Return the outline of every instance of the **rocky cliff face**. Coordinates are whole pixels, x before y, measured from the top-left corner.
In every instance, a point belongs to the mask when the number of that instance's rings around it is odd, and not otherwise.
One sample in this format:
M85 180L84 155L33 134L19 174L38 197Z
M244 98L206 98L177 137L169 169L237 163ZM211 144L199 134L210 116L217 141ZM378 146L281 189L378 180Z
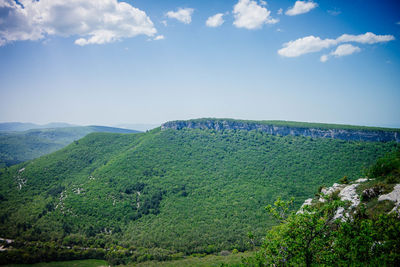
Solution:
M351 141L369 141L386 142L393 141L400 142L400 131L369 130L338 129L339 128L330 129L311 127L297 127L277 125L267 123L263 123L217 119L209 119L205 120L172 121L165 123L161 126L161 130L170 129L178 130L186 128L197 129L229 130L245 130L249 131L254 130L262 131L274 135L280 135L284 136L288 135L299 136L303 136L315 138L329 138L346 140Z

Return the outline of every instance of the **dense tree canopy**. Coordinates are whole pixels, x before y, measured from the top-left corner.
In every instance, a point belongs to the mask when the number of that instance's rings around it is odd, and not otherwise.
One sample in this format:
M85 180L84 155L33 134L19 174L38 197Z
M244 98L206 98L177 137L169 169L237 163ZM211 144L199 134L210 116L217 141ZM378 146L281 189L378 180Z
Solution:
M130 258L134 255L129 251L137 251L136 257L152 257L165 258L178 253L212 253L224 250L246 250L259 245L266 229L277 223L267 212L263 208L279 197L283 199L295 198L292 209L297 209L305 199L313 195L321 184L329 185L346 175L350 181L358 178L367 167L378 158L397 147L397 143L358 142L329 139L286 136L275 136L256 131L233 130L223 131L185 129L176 131L156 129L147 133L133 134L92 134L55 153L12 167L1 169L0 180L0 236L33 242L52 242L59 246L98 247L103 248L120 247L121 257ZM248 232L252 232L253 238L249 244Z

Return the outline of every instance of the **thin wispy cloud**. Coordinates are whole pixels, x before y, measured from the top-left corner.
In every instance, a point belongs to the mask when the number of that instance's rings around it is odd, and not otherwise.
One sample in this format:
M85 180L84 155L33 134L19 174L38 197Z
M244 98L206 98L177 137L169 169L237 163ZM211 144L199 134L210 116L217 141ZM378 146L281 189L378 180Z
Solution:
M165 15L169 18L175 19L185 24L190 24L192 20L192 18L191 18L194 11L194 9L192 8L180 8L176 11L168 11Z
M289 16L293 16L302 14L307 13L318 6L318 4L314 2L310 1L296 1L293 7L290 8L284 13Z
M341 43L347 43L352 42L364 44L371 44L387 42L394 40L396 38L392 35L377 35L368 31L367 33L358 35L354 35L344 34L339 37L335 39L321 39L320 37L310 36L305 37L292 41L285 43L282 48L278 50L278 54L284 57L297 57L305 54L322 51L321 50L335 46ZM349 49L349 47L346 48Z
M324 63L324 62L328 61L329 57L330 56L325 54L320 57L320 61Z
M114 42L126 38L130 38L139 35L145 35L151 37L155 35L157 31L152 22L145 12L125 2L119 2L115 0L104 0L100 3L96 0L77 0L73 1L55 0L27 1L20 1L22 5L10 0L1 0L0 5L1 13L5 15L1 18L0 29L0 46L14 41L33 40L31 41L44 39L48 36L60 36L64 37L75 36L80 37L74 41L76 45L101 44Z
M257 29L261 28L265 24L274 24L278 22L278 20L273 18L270 16L271 12L267 8L262 5L259 5L256 1L250 0L239 0L235 6L233 10L234 18L235 19L233 23L237 28L253 29Z
M337 16L341 14L341 11L340 10L335 8L336 9L329 10L327 11L330 15L335 16Z
M354 35L344 34L338 38L337 39L338 42L356 42L364 44L373 44L378 43L391 41L395 39L396 38L392 35L375 35L374 33L368 32L367 33L358 35Z
M206 24L209 27L217 27L221 26L224 22L223 16L225 15L223 13L219 13L212 16L211 16L207 19Z
M164 35L159 35L155 37L154 40L164 40L165 39Z

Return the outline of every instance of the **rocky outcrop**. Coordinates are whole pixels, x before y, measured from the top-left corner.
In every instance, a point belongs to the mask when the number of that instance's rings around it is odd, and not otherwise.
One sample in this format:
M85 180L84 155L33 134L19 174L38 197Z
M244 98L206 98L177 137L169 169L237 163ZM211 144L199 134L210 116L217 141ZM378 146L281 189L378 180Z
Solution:
M400 216L400 184L398 184L394 187L393 191L387 194L379 196L378 201L382 201L387 200L394 202L395 206L392 210L391 212L397 212Z
M360 199L356 191L357 187L362 183L367 181L369 179L361 178L353 182L352 184L347 184L341 184L335 183L330 187L321 189L321 193L319 198L313 199L306 199L305 201L297 213L298 214L304 212L304 206L313 205L313 201L318 202L326 202L325 196L330 196L337 191L340 200L348 202L349 205L345 208L340 206L336 211L335 216L334 214L333 221L338 219L344 221L351 219L351 212L355 210L355 209L360 203Z
M277 125L272 122L259 122L224 119L202 119L200 120L174 121L165 123L161 126L161 130L170 129L180 130L185 128L198 129L227 130L248 130L246 131L256 130L268 133L274 135L279 135L284 136L288 135L297 136L303 136L315 138L328 138L345 140L350 141L367 141L386 142L393 141L400 142L400 130L398 131L389 130L387 131L379 129L374 130L373 128L360 129L349 129L337 127L333 128L325 127L313 127L313 123L308 127L306 122L304 127L290 126L286 126L281 123Z
M298 211L297 214L304 212L304 207L306 206L313 205L313 203L326 202L326 196L330 196L336 192L340 200L344 201L348 203L348 207L339 207L336 211L336 213L333 220L339 219L343 221L350 219L352 219L352 212L360 205L361 201L359 196L356 190L359 185L367 181L367 178L361 178L350 184L340 184L334 183L331 187L325 188L327 187L322 188L318 198L314 198L306 199ZM394 208L389 212L397 212L400 216L400 184L396 184L393 189L393 191L387 194L382 194L382 189L378 184L370 188L366 189L362 192L363 201L368 201L373 198L378 197L378 201L389 201L394 202ZM365 197L366 192L369 194L370 198Z

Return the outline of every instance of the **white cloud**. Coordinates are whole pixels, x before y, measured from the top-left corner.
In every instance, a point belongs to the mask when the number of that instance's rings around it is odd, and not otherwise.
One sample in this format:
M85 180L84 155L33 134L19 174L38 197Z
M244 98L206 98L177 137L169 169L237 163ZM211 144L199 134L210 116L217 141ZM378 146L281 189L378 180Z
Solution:
M320 61L324 63L324 62L328 61L328 55L325 54L320 57Z
M288 9L285 13L286 15L293 16L306 13L315 8L319 5L318 4L311 1L308 2L304 1L296 1L294 6Z
M72 1L58 0L42 0L38 1L26 0L20 0L21 5L11 0L0 0L0 13L5 15L1 18L0 29L0 46L14 41L27 40L38 40L53 35L66 37L71 36L79 36L75 43L79 45L96 44L102 44L111 42L140 35L154 36L157 31L152 22L145 12L136 8L125 2L117 2L117 0L76 0Z
M277 12L278 15L282 15L283 14L283 10L281 7Z
M360 52L361 50L359 47L351 45L352 44L345 44L338 46L335 51L331 52L331 55L338 57L349 55L354 54L352 53Z
M343 43L353 42L365 44L372 44L376 43L387 42L395 39L393 35L376 35L372 33L368 32L367 33L358 35L354 35L344 34L336 39L322 39L318 37L312 36L303 37L296 40L285 43L282 48L278 50L278 54L285 57L297 57L304 54L321 51L321 50Z
M337 16L341 14L341 11L339 9L335 8L336 9L329 10L327 11L330 15L335 16Z
M207 19L206 24L209 27L216 27L220 26L224 23L223 16L225 14L221 13L218 13L217 15L211 16Z
M278 19L273 19L270 15L271 12L266 8L260 5L258 5L256 1L250 0L239 0L237 4L234 6L233 13L235 19L233 23L237 28L256 29L261 28L263 24L274 24L278 22Z
M260 5L265 6L267 5L267 2L263 0L259 0L260 4Z
M168 25L168 24L166 20L162 20L161 22L166 28Z
M156 40L161 40L165 39L164 35L158 35L153 39Z
M374 33L368 32L367 33L358 35L354 35L344 34L337 39L340 42L356 42L366 44L371 44L391 41L395 39L393 35L375 35Z
M351 45L352 44L342 44L344 45L339 45L336 49L329 54L325 54L320 57L320 61L324 63L324 62L328 61L329 57L331 56L340 57L350 55L361 51L361 49L359 47Z
M329 48L337 43L337 41L333 39L320 39L319 37L311 36L306 37L297 39L297 40L286 43L282 46L284 47L278 50L278 54L285 57L297 57L304 54L315 52L317 52L325 48Z
M180 8L176 11L168 11L166 14L167 17L176 19L181 22L186 24L190 24L191 22L191 17L194 11L194 9L190 8Z

